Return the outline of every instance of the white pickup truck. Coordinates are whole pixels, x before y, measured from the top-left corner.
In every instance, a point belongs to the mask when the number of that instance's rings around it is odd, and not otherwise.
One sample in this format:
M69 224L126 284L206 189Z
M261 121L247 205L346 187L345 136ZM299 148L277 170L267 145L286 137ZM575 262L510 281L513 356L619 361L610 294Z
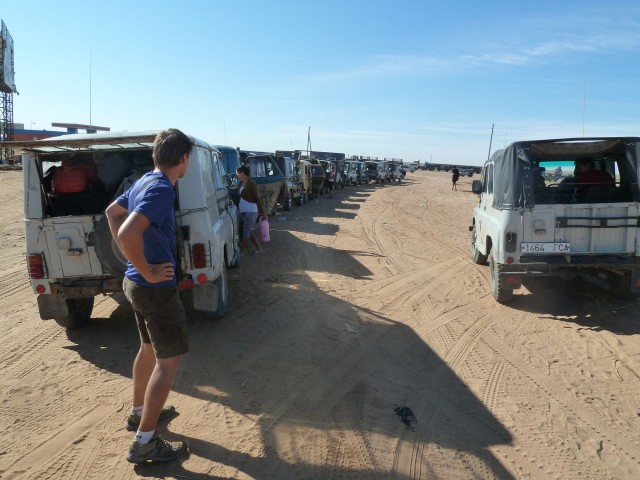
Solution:
M560 278L580 274L588 274L605 277L612 294L622 297L632 296L640 290L640 191L638 187L638 171L640 167L640 137L606 137L517 142L493 154L483 167L481 180L472 181L472 192L479 194L479 203L474 209L471 227L471 258L478 264L489 263L491 292L498 302L506 303L512 300L514 289L519 288L523 279L536 276ZM544 172L558 169L567 174L561 181L545 178ZM575 169L586 162L587 167Z
M24 201L26 252L30 283L37 296L41 319L53 319L64 328L75 328L87 323L91 315L95 296L120 291L126 263L110 234L104 211L110 202L153 166L151 149L156 132L70 135L28 142L12 142L10 147L23 152ZM238 211L229 194L229 181L220 162L217 150L203 141L190 137L194 143L187 172L176 184L176 220L178 263L178 287L184 294L186 308L214 316L223 315L227 309L229 296L227 268L237 265L239 260Z

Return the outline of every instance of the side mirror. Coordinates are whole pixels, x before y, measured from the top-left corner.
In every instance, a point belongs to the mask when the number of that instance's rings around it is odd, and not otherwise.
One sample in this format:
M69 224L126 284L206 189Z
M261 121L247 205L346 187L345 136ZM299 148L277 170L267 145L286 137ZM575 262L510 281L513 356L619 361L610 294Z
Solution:
M482 181L480 180L473 180L472 183L472 192L476 194L481 194L482 192Z
M230 188L234 189L238 187L239 181L237 175L233 174L229 174L227 175L228 179L228 183L229 187Z

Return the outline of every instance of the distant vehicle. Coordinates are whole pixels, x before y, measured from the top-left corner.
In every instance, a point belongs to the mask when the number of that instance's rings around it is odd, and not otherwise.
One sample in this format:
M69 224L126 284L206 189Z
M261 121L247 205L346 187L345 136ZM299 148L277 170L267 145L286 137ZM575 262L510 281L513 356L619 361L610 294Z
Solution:
M275 161L283 176L283 181L278 199L278 202L283 206L284 210L291 210L294 203L300 206L304 204L304 199L303 182L300 177L300 172L296 164L297 162L292 157L278 156L274 156Z
M369 181L374 181L378 184L386 182L386 163L379 161L370 161L365 161Z
M356 181L357 185L365 184L369 182L368 175L365 163L363 161L357 160L358 161L353 161L356 172Z
M314 197L324 194L325 185L326 181L326 173L324 167L319 163L311 163L312 189Z
M412 164L408 165L402 165L401 164L400 169L403 175L402 178L405 178L407 172L413 173L415 172L417 168L416 165Z
M232 199L237 206L239 203L239 193L237 175L236 171L241 162L240 159L240 155L237 149L233 147L220 145L213 145L219 151L221 163L227 175L230 179L230 194ZM231 181L234 177L236 181Z
M308 160L302 159L298 159L296 165L296 166L300 173L300 178L302 182L303 196L303 202L306 203L309 199L314 198L313 189L312 165Z
M345 163L345 185L358 185L358 179L357 162L352 160L345 160L344 165Z
M473 168L459 168L460 177L461 176L472 177L474 172Z
M385 161L380 162L383 167L384 177L384 181L388 183L392 181L392 174L389 163Z
M400 164L396 162L388 162L388 170L390 174L389 179L389 181L396 181L400 182L404 177L403 173L401 169L401 164Z
M244 161L250 167L250 177L256 182L263 206L268 214L275 215L277 211L277 206L278 200L284 180L284 176L276 164L275 159L273 155L261 155L247 156Z

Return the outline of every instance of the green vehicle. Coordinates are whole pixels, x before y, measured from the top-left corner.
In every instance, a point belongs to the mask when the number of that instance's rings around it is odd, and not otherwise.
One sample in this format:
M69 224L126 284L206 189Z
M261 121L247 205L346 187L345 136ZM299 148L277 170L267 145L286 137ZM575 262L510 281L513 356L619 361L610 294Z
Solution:
M281 171L277 165L274 156L269 154L263 155L247 156L243 162L248 165L250 169L250 177L256 182L263 206L268 214L275 215L277 211L277 205L281 190L284 183L284 177Z

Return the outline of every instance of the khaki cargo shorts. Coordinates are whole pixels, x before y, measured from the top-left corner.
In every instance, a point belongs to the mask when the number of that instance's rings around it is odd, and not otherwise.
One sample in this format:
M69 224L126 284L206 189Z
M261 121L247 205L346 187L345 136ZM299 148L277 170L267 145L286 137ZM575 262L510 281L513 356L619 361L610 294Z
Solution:
M162 359L180 355L188 352L188 342L186 324L186 313L175 286L155 288L141 286L125 277L123 281L123 290L126 297L133 307L140 336L142 343L151 344L157 358Z

